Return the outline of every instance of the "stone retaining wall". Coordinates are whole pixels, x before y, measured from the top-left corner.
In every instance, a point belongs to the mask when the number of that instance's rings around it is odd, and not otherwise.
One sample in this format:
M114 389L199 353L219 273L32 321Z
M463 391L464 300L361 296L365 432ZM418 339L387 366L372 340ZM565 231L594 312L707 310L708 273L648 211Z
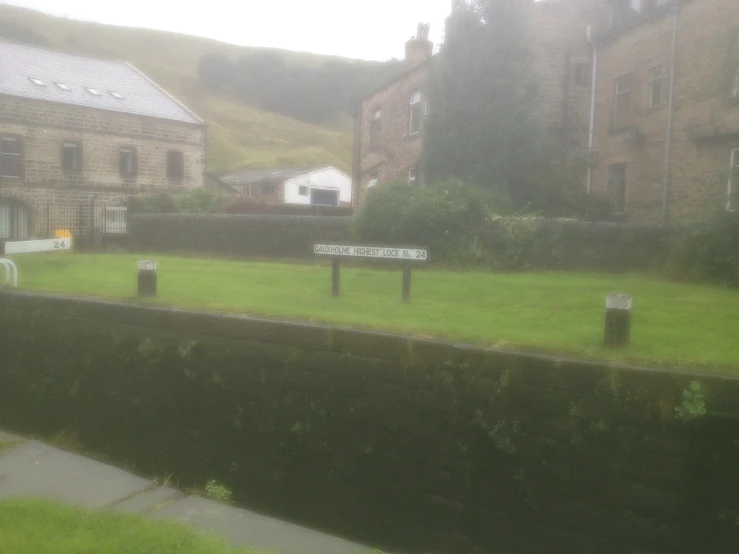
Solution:
M123 462L146 475L173 474L182 486L216 479L232 488L239 503L398 552L496 552L701 553L733 552L739 548L739 379L626 367L337 328L59 297L3 292L0 301L0 425L21 432L63 437ZM686 401L683 392L694 379L701 384L709 415L690 422L677 419L675 408Z

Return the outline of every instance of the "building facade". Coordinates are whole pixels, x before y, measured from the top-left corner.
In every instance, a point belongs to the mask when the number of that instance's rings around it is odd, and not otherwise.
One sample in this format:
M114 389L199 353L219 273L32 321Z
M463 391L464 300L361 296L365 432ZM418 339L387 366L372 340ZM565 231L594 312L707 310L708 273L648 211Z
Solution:
M734 0L610 0L608 27L596 42L597 57L591 190L609 194L620 212L632 221L664 223L702 217L718 209L735 209L739 193L739 176L732 177L732 168L739 166L739 4Z
M332 166L316 168L288 169L247 170L222 177L221 180L232 188L244 198L266 203L331 206L352 206L352 178Z
M427 102L423 91L433 51L433 44L428 39L428 26L419 25L417 35L406 42L406 59L407 69L399 76L362 100L356 114L353 177L355 203L360 204L370 189L382 182L406 182L412 185L420 185L422 181L419 165L422 149L422 130L427 111Z
M161 190L176 190L203 186L206 151L206 127L200 119L136 69L125 63L87 58L35 47L0 41L0 239L52 236L56 233L70 233L82 242L93 242L105 234L118 234L125 230L124 205L128 197Z

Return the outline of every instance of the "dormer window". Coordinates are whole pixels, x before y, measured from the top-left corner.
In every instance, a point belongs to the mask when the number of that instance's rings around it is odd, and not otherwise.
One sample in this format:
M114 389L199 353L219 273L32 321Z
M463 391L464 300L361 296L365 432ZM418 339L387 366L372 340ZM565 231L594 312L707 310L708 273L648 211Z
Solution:
M41 87L46 87L47 85L40 79L34 77L30 77L29 75L28 79L35 85Z
M109 93L112 97L118 100L123 100L126 98L119 93L111 90L110 89Z
M88 87L84 87L86 91L90 94L94 96L102 96L102 93L99 91L93 88Z
M63 83L57 82L53 83L60 89L64 91L71 91L71 88L65 84Z

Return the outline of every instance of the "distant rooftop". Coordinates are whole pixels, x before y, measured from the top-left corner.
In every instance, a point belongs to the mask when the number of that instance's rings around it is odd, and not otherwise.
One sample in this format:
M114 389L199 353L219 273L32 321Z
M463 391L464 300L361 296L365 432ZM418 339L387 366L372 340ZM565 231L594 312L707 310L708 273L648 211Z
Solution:
M221 177L221 180L230 185L238 185L286 181L300 175L318 170L324 168L318 167L313 167L309 168L271 169L246 170Z
M106 110L183 122L201 124L202 120L129 63L91 58L0 40L0 94Z

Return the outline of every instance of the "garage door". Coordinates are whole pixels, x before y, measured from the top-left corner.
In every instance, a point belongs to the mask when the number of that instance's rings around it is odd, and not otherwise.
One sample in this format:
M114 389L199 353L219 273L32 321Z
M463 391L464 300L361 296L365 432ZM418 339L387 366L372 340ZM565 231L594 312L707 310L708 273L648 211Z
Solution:
M339 191L321 189L311 188L311 204L315 205L330 206L339 206Z

